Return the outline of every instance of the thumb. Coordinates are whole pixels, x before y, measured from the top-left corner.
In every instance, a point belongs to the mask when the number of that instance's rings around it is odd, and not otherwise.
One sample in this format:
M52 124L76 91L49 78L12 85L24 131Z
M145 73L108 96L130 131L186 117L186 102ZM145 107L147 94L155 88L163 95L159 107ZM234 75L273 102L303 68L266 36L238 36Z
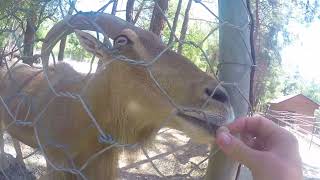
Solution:
M216 142L221 150L229 157L234 160L236 160L240 162L248 167L253 167L255 163L256 164L259 152L251 148L241 141L241 140L234 136L230 134L228 129L226 127L222 127L218 129L217 133Z

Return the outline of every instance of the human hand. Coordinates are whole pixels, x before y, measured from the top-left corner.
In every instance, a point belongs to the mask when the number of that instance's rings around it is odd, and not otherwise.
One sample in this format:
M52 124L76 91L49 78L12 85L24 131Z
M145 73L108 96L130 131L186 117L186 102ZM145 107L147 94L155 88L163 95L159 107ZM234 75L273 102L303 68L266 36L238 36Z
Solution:
M245 165L250 169L255 180L301 180L303 179L301 163L297 139L288 131L278 126L270 120L260 116L255 117L241 118L230 124L226 127L221 127L217 132L216 142L222 151L229 157ZM240 134L241 139L239 139L230 133Z

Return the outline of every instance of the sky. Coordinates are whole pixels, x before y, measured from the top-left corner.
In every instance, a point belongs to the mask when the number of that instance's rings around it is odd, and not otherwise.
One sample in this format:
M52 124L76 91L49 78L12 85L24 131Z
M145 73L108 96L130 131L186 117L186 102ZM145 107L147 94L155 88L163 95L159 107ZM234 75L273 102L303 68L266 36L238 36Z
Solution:
M320 83L320 44L319 46L320 40L320 20L315 20L311 25L307 27L297 23L293 23L289 24L289 31L296 34L300 37L296 40L290 45L285 48L284 49L281 54L282 56L282 60L283 68L286 72L293 73L298 69L301 75L307 80L314 80Z
M294 74L298 70L303 78L307 80L313 80L320 83L320 44L320 20L316 20L308 26L302 25L296 22L289 22L289 32L295 34L298 38L289 45L283 49L281 53L282 59L282 65L285 72L289 74ZM78 0L77 9L83 11L96 11L103 6L107 2L104 0ZM199 4L193 3L191 11L193 18L214 19L212 15ZM118 9L124 10L126 5L126 0L119 0ZM124 18L125 14L120 12L118 15ZM111 7L110 5L109 11L107 8L107 12L110 12ZM212 2L211 6L215 6Z

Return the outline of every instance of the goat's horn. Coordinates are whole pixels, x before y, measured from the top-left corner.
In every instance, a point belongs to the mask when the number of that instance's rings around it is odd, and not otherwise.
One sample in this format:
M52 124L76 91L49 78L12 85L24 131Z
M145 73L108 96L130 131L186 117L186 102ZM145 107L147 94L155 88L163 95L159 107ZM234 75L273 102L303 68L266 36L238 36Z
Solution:
M52 50L56 43L74 31L74 29L85 30L97 31L102 33L113 39L117 36L119 32L126 28L135 29L138 28L117 17L109 14L101 13L80 13L73 16L66 17L66 18L53 26L47 34L44 40L41 51L41 55L42 59L43 67L48 67L49 56Z

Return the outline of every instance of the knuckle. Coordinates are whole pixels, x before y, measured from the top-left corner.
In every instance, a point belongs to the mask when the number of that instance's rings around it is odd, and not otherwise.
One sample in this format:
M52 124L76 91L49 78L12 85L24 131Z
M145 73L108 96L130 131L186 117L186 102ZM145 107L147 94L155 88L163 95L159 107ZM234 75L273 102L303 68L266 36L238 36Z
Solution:
M299 143L299 142L296 136L295 136L290 132L286 130L284 130L283 137L284 135L284 139L287 143L287 144L292 146L293 147L298 147Z
M299 141L298 143L298 140L293 134L289 133L290 134L289 137L289 141L293 144L291 145L296 145L294 146L298 145Z

